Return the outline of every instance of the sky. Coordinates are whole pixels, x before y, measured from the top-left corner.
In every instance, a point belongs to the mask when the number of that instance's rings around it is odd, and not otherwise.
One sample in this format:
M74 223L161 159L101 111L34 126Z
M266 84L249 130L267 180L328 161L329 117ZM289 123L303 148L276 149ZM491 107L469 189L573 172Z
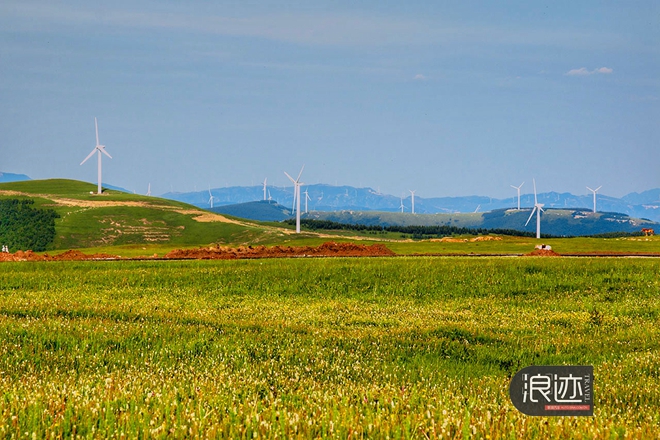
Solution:
M267 177L269 185L291 186L283 172L296 175L304 164L303 182L369 187L398 196L415 189L418 197L481 195L500 198L515 196L513 186L525 182L521 192L530 194L534 178L539 192L553 191L580 194L602 185L601 193L615 197L660 187L660 1L409 1L227 1L117 0L112 2L0 0L0 171L26 174L34 179L69 178L96 183L96 160L80 163L95 147L94 118L98 118L100 142L114 158L103 158L103 181L139 193L183 192L229 186L259 185Z

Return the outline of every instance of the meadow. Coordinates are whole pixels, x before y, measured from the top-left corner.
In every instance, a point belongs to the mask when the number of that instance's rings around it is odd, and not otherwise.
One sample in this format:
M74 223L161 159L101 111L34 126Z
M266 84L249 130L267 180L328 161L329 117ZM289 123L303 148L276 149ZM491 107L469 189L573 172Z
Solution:
M6 438L261 438L655 438L660 421L660 304L660 263L657 259L481 258L398 257L394 258L291 259L212 261L2 263L0 267L0 436ZM595 417L529 417L518 413L508 400L509 378L519 369L531 365L594 365Z

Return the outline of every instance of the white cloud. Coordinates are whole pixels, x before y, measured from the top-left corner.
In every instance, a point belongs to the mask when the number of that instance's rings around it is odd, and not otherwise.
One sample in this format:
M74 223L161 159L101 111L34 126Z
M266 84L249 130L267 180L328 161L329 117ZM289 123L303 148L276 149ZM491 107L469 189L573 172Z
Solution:
M585 67L581 67L581 68L569 70L565 75L570 76L585 76L595 74L610 74L614 71L612 68L604 67L598 68L590 71Z
M566 75L569 76L583 76L588 75L591 73L584 67L577 69L573 69L567 72Z
M413 79L416 80L424 80L428 78L422 74L416 74Z

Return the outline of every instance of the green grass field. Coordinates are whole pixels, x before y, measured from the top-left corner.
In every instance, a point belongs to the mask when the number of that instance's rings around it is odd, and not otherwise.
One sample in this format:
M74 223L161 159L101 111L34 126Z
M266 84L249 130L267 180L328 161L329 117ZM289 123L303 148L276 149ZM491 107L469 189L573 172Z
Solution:
M3 438L148 438L298 438L655 438L660 424L660 304L659 262L655 259L405 258L307 259L179 262L107 262L1 263L0 270L0 434ZM537 418L520 415L508 401L508 380L516 370L531 364L594 364L595 417Z

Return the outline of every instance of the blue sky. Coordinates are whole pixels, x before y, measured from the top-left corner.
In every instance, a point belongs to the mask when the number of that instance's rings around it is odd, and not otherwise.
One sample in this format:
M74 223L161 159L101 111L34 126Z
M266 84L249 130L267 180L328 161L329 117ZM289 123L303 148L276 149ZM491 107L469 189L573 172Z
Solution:
M116 1L112 2L3 0L0 11L0 170L42 178L62 177L96 182L95 162L78 165L94 147L94 116L98 117L100 139L114 159L104 161L104 182L145 193L150 182L153 194L228 186L259 184L264 178L280 187L288 182L282 171L294 174L305 164L303 182L368 186L398 196L413 188L420 197L474 195L511 198L516 192L508 185L526 182L522 193L531 193L531 179L536 178L538 190L587 194L586 186L603 186L601 193L613 196L660 187L660 7L657 1L350 2L198 1Z

